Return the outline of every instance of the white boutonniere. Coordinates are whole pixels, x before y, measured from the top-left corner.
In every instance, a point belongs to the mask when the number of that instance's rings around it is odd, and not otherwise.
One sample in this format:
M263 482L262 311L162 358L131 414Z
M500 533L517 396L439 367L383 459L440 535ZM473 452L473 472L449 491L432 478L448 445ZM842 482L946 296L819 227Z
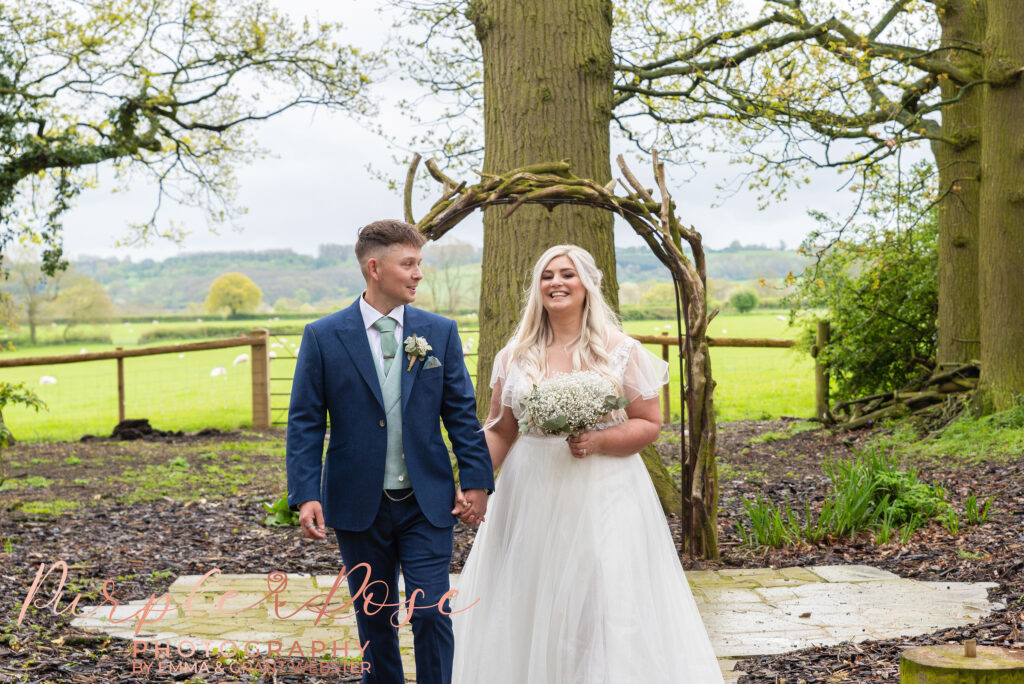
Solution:
M405 339L405 350L409 360L409 364L407 368L407 372L411 370L417 358L422 361L426 359L427 353L433 349L425 338L413 334Z

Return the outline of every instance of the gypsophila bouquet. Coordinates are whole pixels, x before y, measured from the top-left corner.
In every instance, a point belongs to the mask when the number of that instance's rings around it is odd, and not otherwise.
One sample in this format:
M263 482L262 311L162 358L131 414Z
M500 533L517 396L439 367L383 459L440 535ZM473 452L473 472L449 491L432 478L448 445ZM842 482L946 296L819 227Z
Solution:
M533 427L546 436L576 436L595 427L605 415L614 410L625 408L630 402L623 397L616 396L615 388L611 380L594 371L580 371L554 377L543 381L534 388L521 404L520 422L520 432L524 434Z

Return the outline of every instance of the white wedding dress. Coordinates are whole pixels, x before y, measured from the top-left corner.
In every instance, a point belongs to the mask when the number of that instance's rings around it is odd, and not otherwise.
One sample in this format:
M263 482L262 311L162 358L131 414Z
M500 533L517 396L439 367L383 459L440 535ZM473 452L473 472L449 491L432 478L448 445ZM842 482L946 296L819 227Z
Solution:
M520 435L509 451L463 571L455 586L459 593L452 606L455 633L454 684L709 684L722 681L721 671L686 580L657 496L640 455L622 457L593 454L581 459L573 458L564 437ZM667 376L667 364L627 337L610 354L628 400L656 397ZM491 386L500 380L503 404L518 418L520 403L532 387L513 362L506 368L508 355L505 349L496 357ZM626 420L621 410L603 428Z

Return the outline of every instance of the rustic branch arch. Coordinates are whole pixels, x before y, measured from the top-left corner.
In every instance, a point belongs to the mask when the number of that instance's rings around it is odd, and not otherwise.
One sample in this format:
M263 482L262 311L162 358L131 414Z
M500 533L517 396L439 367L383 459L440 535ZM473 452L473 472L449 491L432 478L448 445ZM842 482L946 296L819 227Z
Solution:
M494 205L509 204L502 217L508 217L525 203L540 204L552 209L559 204L580 204L610 211L622 216L672 274L676 290L677 310L686 328L677 332L685 363L681 376L686 379L682 393L690 430L682 433L682 518L685 548L690 555L718 558L717 527L718 486L715 458L716 430L713 402L714 385L705 331L717 311L708 313L706 302L706 264L700 235L695 229L684 227L675 216L674 206L665 182L664 166L654 151L652 161L661 202L640 184L621 156L616 159L626 182L619 181L626 193L625 197L614 195L615 179L605 185L571 174L568 161L542 163L515 169L500 175L480 173L482 180L476 184L458 183L443 174L431 159L425 163L430 176L442 185L442 195L422 219L415 220L412 213L412 187L421 156L415 155L407 174L404 196L405 219L430 239L439 239L473 211ZM682 251L685 240L694 256L692 262Z

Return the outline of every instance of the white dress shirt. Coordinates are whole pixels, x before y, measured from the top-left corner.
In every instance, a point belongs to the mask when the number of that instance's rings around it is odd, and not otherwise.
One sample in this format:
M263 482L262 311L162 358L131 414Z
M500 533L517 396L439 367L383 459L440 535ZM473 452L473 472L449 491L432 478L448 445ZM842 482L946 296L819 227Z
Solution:
M383 355L381 343L381 333L372 325L383 316L388 316L397 322L394 333L398 345L396 359L401 357L403 346L402 341L403 337L404 305L396 307L386 314L378 311L364 299L365 292L359 298L360 309L371 351L378 367L383 368Z

